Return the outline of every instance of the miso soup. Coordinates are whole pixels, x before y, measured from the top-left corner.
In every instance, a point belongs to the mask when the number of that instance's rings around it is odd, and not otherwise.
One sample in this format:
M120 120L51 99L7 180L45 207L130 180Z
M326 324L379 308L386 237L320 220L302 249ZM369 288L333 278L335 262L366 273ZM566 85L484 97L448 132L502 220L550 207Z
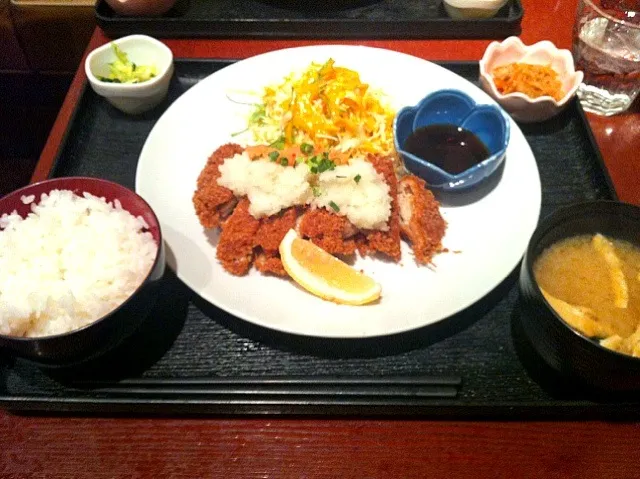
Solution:
M603 346L627 354L640 357L640 247L630 243L596 234L576 236L562 240L548 247L534 263L534 275L546 299L561 317L575 329L588 336L598 338Z

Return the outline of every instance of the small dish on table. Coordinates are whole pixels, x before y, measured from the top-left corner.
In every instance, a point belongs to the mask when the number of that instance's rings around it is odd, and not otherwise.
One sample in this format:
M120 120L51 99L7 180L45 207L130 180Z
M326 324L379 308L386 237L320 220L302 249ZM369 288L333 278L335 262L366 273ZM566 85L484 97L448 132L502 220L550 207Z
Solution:
M508 0L444 0L444 6L447 13L450 17L456 20L461 19L484 19L494 17L502 7L506 4Z
M524 123L545 121L559 114L575 96L583 77L583 72L575 70L573 58L570 51L557 48L551 41L542 41L528 47L517 37L510 37L502 42L491 42L479 63L481 87L492 97L517 121ZM513 67L515 72L504 72L510 83L527 85L527 93L520 91L517 85L507 91L497 86L495 76L498 69ZM554 96L547 94L553 89ZM535 84L529 83L533 77ZM546 88L551 84L555 88ZM534 78L538 74L541 78Z
M532 236L521 265L519 284L522 308L521 317L524 332L533 347L547 364L562 374L598 389L618 391L640 390L640 324L628 324L629 317L637 321L633 313L638 307L640 258L640 208L634 205L613 201L592 201L576 204L557 210L542 220ZM626 300L618 305L618 293L626 292Z
M170 10L176 2L176 0L105 0L106 2L117 14L125 16L158 16L163 14Z
M44 367L65 367L79 364L99 356L112 349L134 333L142 322L158 294L158 288L165 270L164 245L158 219L146 201L132 191L116 183L92 177L63 177L32 184L0 198L0 265L4 273L0 279L0 350L10 356L23 358Z
M127 114L139 114L151 109L159 104L166 96L171 78L174 70L172 51L163 43L151 37L144 35L132 35L115 40L92 51L88 56L85 62L85 72L92 88L97 94L103 97L115 107ZM151 74L146 76L141 80L131 75L133 80L112 79L113 73L113 68L128 68L127 74L135 74L136 68L143 67L154 70ZM125 55L124 62L120 59Z
M426 96L417 105L404 108L398 112L393 127L395 148L403 160L407 170L423 179L432 188L448 191L459 191L466 190L478 184L495 173L504 161L510 137L510 125L500 108L491 104L478 104L467 94L458 90L447 89L437 91Z

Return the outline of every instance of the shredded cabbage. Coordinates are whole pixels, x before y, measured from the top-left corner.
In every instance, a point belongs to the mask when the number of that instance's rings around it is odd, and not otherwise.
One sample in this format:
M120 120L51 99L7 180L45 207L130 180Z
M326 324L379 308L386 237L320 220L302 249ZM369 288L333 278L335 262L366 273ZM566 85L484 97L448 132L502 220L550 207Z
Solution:
M284 147L309 143L318 150L331 152L332 159L338 164L343 164L355 156L364 156L368 153L391 154L393 150L392 125L395 112L384 100L382 93L371 89L368 84L362 83L357 72L343 67L335 66L334 59L329 59L325 64L313 63L303 72L289 74L281 84L265 87L262 97L262 102L254 107L248 120L248 128L256 143Z

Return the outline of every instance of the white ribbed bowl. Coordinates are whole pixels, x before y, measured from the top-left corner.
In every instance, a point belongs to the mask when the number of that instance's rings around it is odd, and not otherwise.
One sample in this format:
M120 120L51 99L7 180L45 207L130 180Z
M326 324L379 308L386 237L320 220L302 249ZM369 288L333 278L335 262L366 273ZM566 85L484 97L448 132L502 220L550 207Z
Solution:
M560 113L575 95L577 90L583 79L583 72L575 70L574 61L570 51L563 49L559 49L549 41L542 41L529 46L524 45L518 37L510 37L501 42L492 42L488 47L479 63L481 87L498 102L515 120L525 123L544 121ZM532 64L548 65L559 74L565 96L558 102L550 96L544 96L533 99L522 93L512 93L505 95L498 92L490 72L496 67L515 62L520 62Z

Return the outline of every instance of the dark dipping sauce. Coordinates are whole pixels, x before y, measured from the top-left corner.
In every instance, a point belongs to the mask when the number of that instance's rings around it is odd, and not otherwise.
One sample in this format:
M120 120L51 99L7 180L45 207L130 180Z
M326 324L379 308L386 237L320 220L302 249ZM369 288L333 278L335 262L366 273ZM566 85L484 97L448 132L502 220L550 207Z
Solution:
M470 131L452 124L434 124L418 128L408 137L403 146L404 150L422 159L439 167L450 174L458 174L483 161L490 156L489 150L485 145L475 134Z

